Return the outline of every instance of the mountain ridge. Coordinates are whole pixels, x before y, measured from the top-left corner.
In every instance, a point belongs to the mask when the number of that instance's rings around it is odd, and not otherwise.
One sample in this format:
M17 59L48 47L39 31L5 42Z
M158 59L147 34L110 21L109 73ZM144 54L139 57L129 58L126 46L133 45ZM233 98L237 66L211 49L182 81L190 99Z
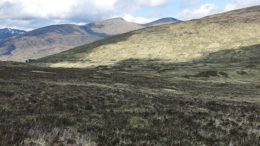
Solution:
M53 25L44 27L27 32L17 37L11 38L5 40L0 43L0 59L10 61L24 61L28 59L34 59L46 56L65 51L74 47L86 44L109 37L113 35L124 33L134 30L139 29L144 27L141 25L125 21L121 21L119 26L118 24L112 22L116 19L111 19L108 21L101 21L90 24L84 25L63 24L57 25ZM103 27L97 27L95 26L102 26Z
M144 28L149 26L146 26L132 22L129 22L122 18L119 17L91 23L84 25L64 24L52 25L40 28L27 32L15 37L3 40L0 44L0 60L9 61L24 61L30 59L35 59L62 52L81 45L87 44L113 36ZM170 23L169 18L164 18L169 21L162 22L161 19L151 23L154 23L150 25L155 25L166 24ZM171 20L175 20L173 17Z

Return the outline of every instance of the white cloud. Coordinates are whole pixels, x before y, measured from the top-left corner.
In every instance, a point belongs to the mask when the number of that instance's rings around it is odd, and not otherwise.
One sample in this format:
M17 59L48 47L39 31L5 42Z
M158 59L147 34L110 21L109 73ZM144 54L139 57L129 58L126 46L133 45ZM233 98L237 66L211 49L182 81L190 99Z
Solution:
M157 19L155 18L151 18L151 19L143 17L136 17L132 15L128 14L126 14L122 16L126 21L140 23L138 24L143 24L154 21L155 20Z
M129 20L133 20L139 22L146 22L145 18L123 15L126 14L132 14L144 6L155 7L161 6L167 3L169 0L0 0L0 27L11 26L9 27L16 25L16 27L26 28L34 28L41 27L45 25L56 24L57 22L64 23L88 23L89 21L93 21L101 19L111 18L113 16L123 16Z
M159 16L151 16L150 13L160 13L157 9L153 9L157 11L150 11L150 8L159 7L163 6L172 2L176 2L175 4L181 6L179 7L183 10L179 13L177 13L177 18L184 20L198 18L213 14L221 11L213 4L203 4L203 0L0 0L0 27L13 27L17 28L30 29L44 26L54 24L63 23L67 23L82 24L97 20L110 18L114 16L121 17L125 18L126 20L141 23L145 23L154 20L153 18ZM260 0L229 0L226 5L225 10L226 11L246 7L254 5L260 5ZM140 12L140 10L145 7L145 8L149 7L150 14L146 14L147 18L145 17L135 16L136 12ZM145 15L146 11L142 14Z
M233 2L226 4L225 9L224 11L228 11L236 9L248 7L256 5L260 5L260 0L233 0Z
M192 9L188 9L188 8L183 10L183 11L178 14L177 15L178 18L183 20L187 20L192 19L199 18L209 15L213 14L217 12L217 8L216 5L212 4L204 4L198 7L199 8Z
M124 12L130 9L119 9L123 6L126 7L133 7L137 8L142 5L151 6L157 7L155 6L160 6L167 3L168 0L130 0L132 1L126 0L0 0L0 18L66 18L81 14L82 15L92 15L103 14L108 12L110 13L122 11Z
M168 0L139 0L142 5L149 6L161 6L167 4Z
M33 18L66 18L70 17L75 14L78 10L81 10L82 14L90 13L88 14L102 13L108 11L112 11L114 5L117 0L105 0L107 1L101 0L1 0L0 3L0 8L2 8L0 12L0 18L8 17L9 18L22 18L26 17Z

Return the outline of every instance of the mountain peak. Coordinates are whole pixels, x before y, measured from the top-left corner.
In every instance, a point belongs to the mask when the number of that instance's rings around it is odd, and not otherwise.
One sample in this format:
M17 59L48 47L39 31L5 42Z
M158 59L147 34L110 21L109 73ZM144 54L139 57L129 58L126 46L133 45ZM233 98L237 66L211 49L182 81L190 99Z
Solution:
M126 20L120 17L114 17L116 18L112 18L105 20L99 22L126 22Z
M172 17L167 17L159 19L160 20L175 20L175 21L179 19L177 19ZM157 21L158 21L159 20L157 20Z
M13 31L22 32L26 32L23 30L21 30L9 28L3 28L1 29L0 30L1 31Z
M114 17L116 18L107 19L110 20L114 20L125 21L125 19L121 17Z
M25 33L25 31L16 29L8 28L3 28L1 29L0 30L0 41L7 39L14 36L20 35L24 33Z
M143 25L148 26L155 26L165 24L178 23L183 21L170 17L164 17L166 18L162 18L152 22L145 24Z

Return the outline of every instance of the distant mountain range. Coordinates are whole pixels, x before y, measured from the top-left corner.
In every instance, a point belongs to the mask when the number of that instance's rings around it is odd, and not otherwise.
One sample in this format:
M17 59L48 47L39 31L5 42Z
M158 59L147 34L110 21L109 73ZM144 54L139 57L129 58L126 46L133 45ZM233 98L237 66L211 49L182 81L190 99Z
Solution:
M139 24L125 21L123 18L115 18L106 20L87 24L82 26L69 24L58 25L54 25L41 28L27 32L22 31L17 35L13 35L12 37L3 39L0 43L0 60L11 61L24 61L28 59L35 59L58 53L64 51L68 50L77 46L87 44L106 38L116 35L126 33L135 30L141 29L150 26L179 22L178 20L171 18L160 19L160 20L151 23L145 24ZM0 35L1 36L5 35Z
M0 29L0 42L4 40L15 36L24 34L26 31L22 30L13 29L7 28L3 28L5 29Z
M249 61L255 58L259 57L259 51L260 37L260 6L253 7L237 10L210 16L200 19L188 21L182 23L156 26L157 27L150 27L124 34L115 36L86 45L82 46L57 54L39 59L34 62L44 63L52 67L84 67L104 65L113 65L129 59L150 60L159 60L163 62L173 62L177 63L184 62L192 62L210 58L209 61L214 63L224 61L239 61L238 57L244 60ZM247 48L248 50L243 49L242 53L240 48Z

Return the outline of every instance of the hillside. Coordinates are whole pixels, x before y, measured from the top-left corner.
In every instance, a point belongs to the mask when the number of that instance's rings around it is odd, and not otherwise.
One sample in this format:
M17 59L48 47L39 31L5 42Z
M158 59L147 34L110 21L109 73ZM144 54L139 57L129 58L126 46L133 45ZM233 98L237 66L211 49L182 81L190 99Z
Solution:
M11 37L12 37L23 34L24 33L26 32L22 30L21 30L6 28L2 29L0 29L0 42Z
M247 8L224 13L203 18L199 20L194 20L187 22L151 27L120 35L103 40L87 45L78 47L71 50L37 60L38 63L44 63L52 67L83 67L103 65L113 64L124 60L133 59L157 59L169 62L187 62L199 60L206 57L211 53L217 52L223 50L237 49L244 47L260 44L260 6Z
M260 6L255 6L246 8L243 9L235 10L228 12L218 14L206 17L202 19L203 21L207 22L210 21L208 22L229 23L235 22L242 23L248 23L252 22L256 23L260 23L259 15L260 11ZM208 20L208 21L204 21L206 20Z
M106 38L113 35L125 33L134 30L139 29L144 27L141 25L123 20L124 19L114 18L116 19L111 19L99 22L89 24L82 26L68 24L48 26L31 31L19 36L5 40L2 42L0 42L0 60L17 61L24 61L28 59L34 59L46 56L65 51L71 48L96 41L102 39Z

